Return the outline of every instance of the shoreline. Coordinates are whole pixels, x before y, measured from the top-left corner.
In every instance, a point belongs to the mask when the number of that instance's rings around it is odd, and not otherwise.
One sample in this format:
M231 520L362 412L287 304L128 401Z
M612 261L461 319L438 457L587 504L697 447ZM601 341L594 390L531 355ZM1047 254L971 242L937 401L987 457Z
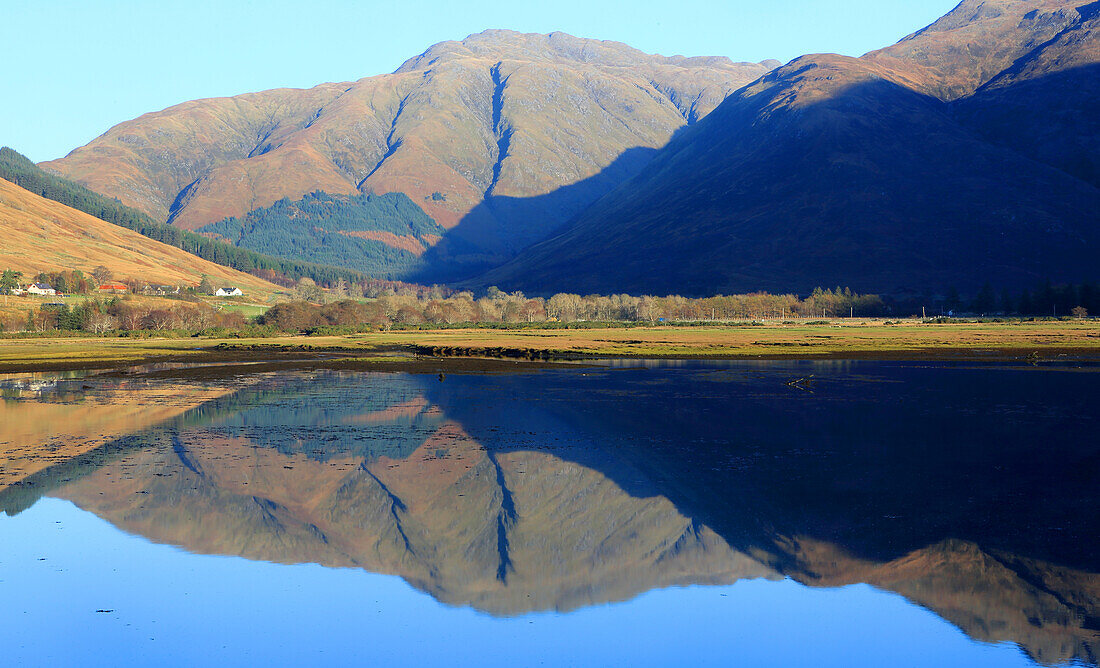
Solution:
M906 327L854 326L827 328L630 328L587 330L419 330L322 337L292 336L262 339L208 339L69 337L0 340L0 374L89 371L120 372L134 366L184 365L188 367L237 366L254 371L294 368L320 368L391 371L491 371L579 365L603 360L737 360L756 361L825 360L1002 362L1100 361L1100 324L1088 322L1035 325L911 325Z

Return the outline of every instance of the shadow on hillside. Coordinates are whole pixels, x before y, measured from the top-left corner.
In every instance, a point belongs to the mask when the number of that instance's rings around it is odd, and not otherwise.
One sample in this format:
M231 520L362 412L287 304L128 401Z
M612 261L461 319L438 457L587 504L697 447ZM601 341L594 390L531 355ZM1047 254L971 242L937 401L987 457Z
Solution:
M560 231L570 220L593 202L639 173L658 151L652 148L637 147L625 150L608 166L593 176L559 188L544 195L529 197L491 196L473 209L435 246L427 251L421 259L420 266L408 280L424 283L448 282L469 278L507 261L523 249Z
M1092 280L1100 232L1095 226L1100 190L1071 174L1087 175L1091 166L1061 169L1078 142L1042 143L1051 123L1066 136L1096 136L1097 116L1061 114L1072 98L1052 99L1049 117L1015 116L1051 154L1033 151L975 127L1005 111L1002 104L981 105L963 124L954 106L884 79L869 79L858 67L828 62L795 63L785 72L765 75L753 96L729 99L663 149L627 184L609 193L552 236L523 250L516 258L467 283L544 295L555 292L707 295L763 290L806 294L816 286L845 285L862 292L909 295L953 286L971 293L987 282L1019 290L1043 281ZM1045 77L1014 86L997 99L1043 95ZM1090 66L1049 79L1060 91L1097 74Z
M1019 82L1005 88L986 85L970 97L954 104L960 121L991 142L1009 147L1033 159L1056 167L1100 189L1100 64L1093 64L1050 74L1040 78ZM1025 63L1020 63L1011 70L1021 69ZM1099 2L1088 7L1100 6Z

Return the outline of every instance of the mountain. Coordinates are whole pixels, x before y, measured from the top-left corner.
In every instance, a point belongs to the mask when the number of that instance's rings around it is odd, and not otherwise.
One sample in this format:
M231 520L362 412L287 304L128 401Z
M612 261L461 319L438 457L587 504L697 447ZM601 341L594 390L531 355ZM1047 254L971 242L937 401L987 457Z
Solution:
M638 175L583 211L564 232L524 251L511 262L482 276L474 284L544 293L559 291L707 294L759 290L807 292L817 285L844 285L870 292L917 293L954 286L972 292L986 282L1019 289L1043 280L1085 280L1095 276L1095 258L1100 245L1100 184L1096 177L1100 120L1096 3L1061 1L967 0L938 22L890 47L858 59L826 54L799 58L732 95L704 120L678 134Z
M957 117L980 136L994 143L1009 147L1033 159L1056 167L1100 188L1100 31L1100 1L1076 8L1080 21L1069 22L1068 26L983 85L970 97L954 105ZM1059 17L1071 13L1064 9L1054 13Z
M942 100L950 101L969 96L1000 74L1012 69L1017 62L1040 51L1053 40L1059 40L1066 32L1080 30L1083 18L1087 22L1095 2L1088 4L1080 0L964 0L949 13L929 26L900 40L897 44L868 54L862 58L889 69L904 80L907 86Z
M435 45L391 74L300 90L280 89L232 97L189 102L115 126L89 144L42 166L187 230L316 191L337 194L402 192L449 232L427 262L436 268L490 266L551 232L592 201L637 172L677 129L703 118L730 93L778 64L734 63L728 59L650 56L622 44L574 37L561 33L538 35L495 30Z
M130 230L104 221L25 190L0 178L0 224L4 237L0 250L0 268L21 271L26 278L42 272L68 271L78 269L89 275L97 265L107 266L117 280L135 279L159 284L189 286L197 285L204 274L216 283L237 286L253 298L265 298L280 290L278 286L251 275L207 261L174 247L150 239Z

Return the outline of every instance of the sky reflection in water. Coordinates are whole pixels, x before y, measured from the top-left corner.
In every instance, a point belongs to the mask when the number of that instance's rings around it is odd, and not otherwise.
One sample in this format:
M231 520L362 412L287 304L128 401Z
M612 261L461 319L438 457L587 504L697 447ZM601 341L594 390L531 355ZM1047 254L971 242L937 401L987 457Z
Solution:
M690 364L648 368L438 378L379 374L294 374L217 383L80 381L79 390L8 393L0 442L10 455L13 434L27 440L50 407L89 420L90 406L121 406L122 426L93 421L88 455L66 450L60 433L81 431L77 423L41 437L55 452L45 468L11 457L0 459L0 507L16 515L0 518L0 640L19 664L108 663L145 658L186 664L196 657L230 663L311 659L510 664L668 665L673 663L765 665L1014 665L1095 662L1098 592L1094 509L1098 455L1089 396L1097 377L1094 370L974 368L888 364ZM150 395L159 411L148 425L135 421L132 403ZM814 374L807 387L787 383Z

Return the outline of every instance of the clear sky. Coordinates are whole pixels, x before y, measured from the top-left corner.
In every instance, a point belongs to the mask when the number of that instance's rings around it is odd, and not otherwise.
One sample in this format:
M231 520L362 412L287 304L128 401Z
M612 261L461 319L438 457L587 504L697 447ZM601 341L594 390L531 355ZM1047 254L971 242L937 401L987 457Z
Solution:
M559 30L578 36L621 41L645 51L667 55L725 55L737 60L791 59L805 53L834 52L855 56L889 44L947 13L958 0L637 0L614 2L602 0L400 0L192 1L53 0L0 0L6 66L0 72L0 145L9 145L37 161L57 158L94 138L116 123L190 99L230 95L278 87L307 87L323 82L352 80L390 71L435 43L495 27L543 33Z

